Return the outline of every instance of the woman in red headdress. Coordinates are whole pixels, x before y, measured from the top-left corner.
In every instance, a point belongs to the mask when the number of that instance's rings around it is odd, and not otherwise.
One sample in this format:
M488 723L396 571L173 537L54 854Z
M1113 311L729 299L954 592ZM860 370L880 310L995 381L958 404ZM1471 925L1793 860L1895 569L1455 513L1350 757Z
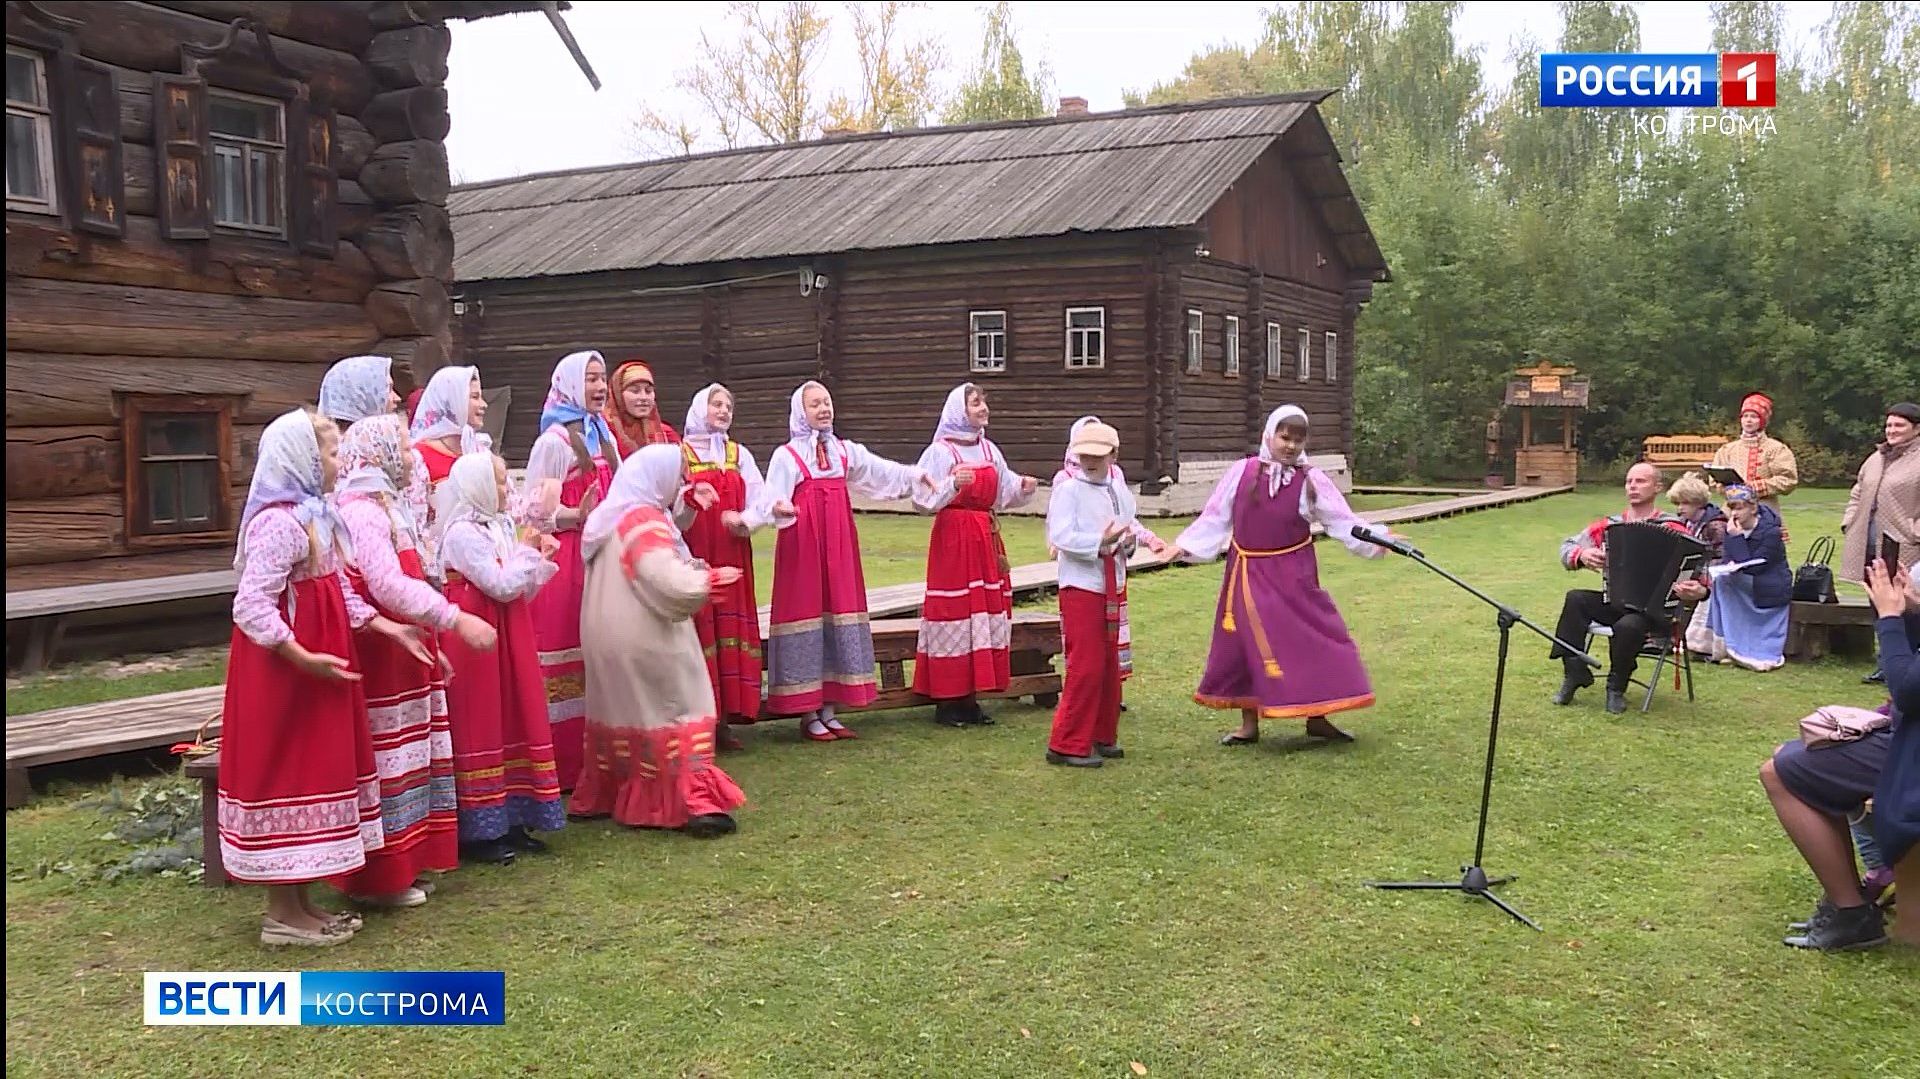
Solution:
M678 444L681 440L678 433L660 418L653 373L645 363L636 360L624 363L615 371L605 413L605 417L614 435L619 457L622 461L640 447L653 444Z
M1800 482L1794 455L1790 447L1766 433L1775 407L1770 398L1760 393L1752 393L1743 400L1740 409L1740 435L1717 451L1710 465L1738 471L1760 504L1772 507L1778 513L1780 496L1790 493Z

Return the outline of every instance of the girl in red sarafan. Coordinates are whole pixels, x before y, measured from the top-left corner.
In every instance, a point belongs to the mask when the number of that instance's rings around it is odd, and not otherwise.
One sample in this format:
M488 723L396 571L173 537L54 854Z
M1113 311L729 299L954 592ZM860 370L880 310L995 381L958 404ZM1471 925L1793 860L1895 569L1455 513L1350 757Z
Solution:
M913 691L936 702L935 721L953 727L991 724L976 694L1004 691L1009 686L1012 589L1009 564L996 511L1021 506L1031 498L1038 482L1012 472L998 448L985 435L991 412L982 389L966 382L948 394L934 439L917 463L935 485L932 492L914 499L919 508L936 512L929 542L925 593L915 659Z
M422 874L451 871L458 866L454 773L445 684L451 670L430 631L424 651L381 640L367 641L359 649L367 714L380 781L384 847L368 856L366 866L333 882L360 903L384 907L412 907L425 903L432 886ZM413 458L401 417L387 412L359 421L350 427L341 444L345 475L335 499L354 556L348 579L360 596L389 620L456 635L470 650L485 651L496 643L493 627L446 600L426 580L418 530L399 491L409 477Z
M355 650L356 628L419 651L411 631L380 616L354 593L343 576L345 529L325 497L338 475L338 430L330 420L300 408L275 419L260 436L258 461L238 530L234 624L224 699L217 807L221 858L232 879L270 887L259 940L268 945L326 946L343 942L360 926L357 916L326 911L313 903L307 884L360 870L384 844L379 783Z
M571 789L581 766L586 704L584 663L582 658L580 606L586 575L580 551L580 527L611 484L618 446L602 414L608 394L605 361L598 351L580 351L564 357L554 369L540 421L542 431L529 452L518 521L551 537L551 556L559 570L534 598L532 608L560 788Z
M767 711L774 715L805 715L804 737L818 743L857 737L835 717L837 706L864 707L877 697L874 654L857 530L849 490L856 489L871 498L898 499L931 486L923 470L879 457L858 443L835 437L833 397L821 383L809 380L793 393L790 403L789 441L770 458L766 498L793 505L797 517L779 523L769 641Z
M495 628L499 642L491 654L469 648L456 637L443 637L443 644L458 676L447 686L462 858L476 862L510 863L519 851L542 852L547 846L530 832L559 830L565 823L531 609L532 598L559 568L521 541L509 514L506 462L487 451L463 455L440 488L438 511L443 530L438 544L448 600Z
M696 394L686 415L682 445L689 481L696 487L693 503L706 502L685 530L684 539L693 557L712 568L739 568L741 579L712 589L708 603L693 615L713 687L717 710L716 747L725 750L739 750L743 745L727 731L729 723L753 723L760 715L762 693L763 656L754 580L751 532L794 515L791 503L764 504L764 479L751 451L728 436L734 412L734 397L726 387L713 383ZM710 496L698 493L701 487L711 490Z

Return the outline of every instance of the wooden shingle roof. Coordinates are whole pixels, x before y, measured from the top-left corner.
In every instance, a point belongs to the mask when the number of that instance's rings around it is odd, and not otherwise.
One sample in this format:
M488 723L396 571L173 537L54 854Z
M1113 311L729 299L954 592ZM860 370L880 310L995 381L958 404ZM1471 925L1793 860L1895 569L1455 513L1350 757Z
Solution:
M1186 227L1195 224L1262 153L1279 141L1295 175L1324 218L1349 266L1377 280L1386 280L1385 261L1338 164L1339 157L1315 108L1331 91L1311 91L1255 98L1153 107L1118 112L848 136L462 185L450 196L458 281L513 279L1028 237Z

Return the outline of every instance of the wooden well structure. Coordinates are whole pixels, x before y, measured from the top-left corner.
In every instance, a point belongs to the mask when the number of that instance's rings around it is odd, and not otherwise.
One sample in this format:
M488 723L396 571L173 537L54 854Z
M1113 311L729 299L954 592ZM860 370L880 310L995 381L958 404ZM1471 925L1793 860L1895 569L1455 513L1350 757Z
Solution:
M1506 385L1504 407L1520 412L1520 437L1514 453L1515 484L1523 486L1569 486L1577 482L1579 452L1576 435L1579 413L1589 406L1590 381L1573 368L1544 361L1517 369Z

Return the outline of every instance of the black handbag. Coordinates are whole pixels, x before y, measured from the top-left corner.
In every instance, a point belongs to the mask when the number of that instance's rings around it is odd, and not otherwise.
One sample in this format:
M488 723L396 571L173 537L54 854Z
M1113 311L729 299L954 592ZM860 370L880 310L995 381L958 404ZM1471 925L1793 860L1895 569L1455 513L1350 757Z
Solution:
M1829 536L1823 536L1813 543L1804 562L1797 569L1793 582L1792 599L1797 602L1838 603L1834 576L1829 564L1834 552L1834 540Z

